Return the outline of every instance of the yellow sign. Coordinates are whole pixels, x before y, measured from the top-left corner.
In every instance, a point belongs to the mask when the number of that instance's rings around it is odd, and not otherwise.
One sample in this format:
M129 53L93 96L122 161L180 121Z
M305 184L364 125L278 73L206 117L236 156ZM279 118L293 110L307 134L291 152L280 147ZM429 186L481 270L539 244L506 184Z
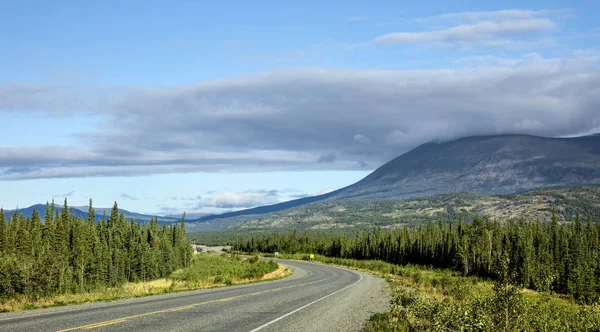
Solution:
M315 257L314 254L310 254L310 258L312 261Z

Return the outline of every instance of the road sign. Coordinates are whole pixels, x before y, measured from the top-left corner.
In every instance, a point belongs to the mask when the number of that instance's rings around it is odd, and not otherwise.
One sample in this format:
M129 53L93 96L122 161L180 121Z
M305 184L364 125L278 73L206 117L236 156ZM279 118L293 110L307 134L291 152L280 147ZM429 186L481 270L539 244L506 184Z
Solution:
M280 252L276 252L274 253L276 258L277 256L278 258L279 253Z
M315 257L314 254L310 254L310 259L311 261L314 260Z

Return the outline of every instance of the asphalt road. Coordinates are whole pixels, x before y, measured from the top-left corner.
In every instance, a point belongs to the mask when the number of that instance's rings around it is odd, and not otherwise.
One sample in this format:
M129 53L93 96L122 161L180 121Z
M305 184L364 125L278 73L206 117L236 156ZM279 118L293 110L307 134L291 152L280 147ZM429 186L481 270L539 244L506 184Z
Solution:
M169 294L140 298L0 314L0 331L74 331L88 329L103 331L300 331L358 331L374 312L382 312L387 309L389 301L385 281L374 278L368 274L315 263L281 260L280 262L294 269L294 273L287 278L275 281L213 289Z

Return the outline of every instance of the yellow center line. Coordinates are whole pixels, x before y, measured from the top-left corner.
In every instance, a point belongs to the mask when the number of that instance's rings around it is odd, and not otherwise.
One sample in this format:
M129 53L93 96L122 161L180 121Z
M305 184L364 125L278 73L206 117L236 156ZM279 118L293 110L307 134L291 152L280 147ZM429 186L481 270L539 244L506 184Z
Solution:
M119 319L121 320L108 321L108 322L93 324L83 328L87 329L91 329L100 327L110 325L119 323L127 321L124 319Z
M254 296L270 292L279 291L285 289L298 287L316 283L328 279L328 277L314 281L300 284L270 289L253 293L246 294L225 298L214 300L183 306L151 312L135 315L115 319L71 328L57 331L58 332L65 332L83 329L92 329L109 325L121 323L137 318L164 313L173 312L190 309L202 305L220 302L225 302L244 297L250 296Z

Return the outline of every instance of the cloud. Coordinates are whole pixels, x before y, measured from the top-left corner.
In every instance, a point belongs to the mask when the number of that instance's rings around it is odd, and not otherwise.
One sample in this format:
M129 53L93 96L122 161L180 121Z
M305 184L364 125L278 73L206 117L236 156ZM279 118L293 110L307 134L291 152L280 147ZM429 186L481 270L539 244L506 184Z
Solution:
M556 24L551 20L543 18L537 19L513 20L499 22L493 21L488 21L467 25L459 25L440 30L420 32L396 32L383 35L376 38L371 41L372 44L384 44L388 45L403 44L483 44L492 45L509 40L508 37L527 33L548 31L556 28Z
M122 176L182 172L238 172L296 170L363 170L366 164L375 167L425 142L474 135L519 133L546 136L572 135L592 131L600 125L600 87L599 56L587 52L548 59L535 53L516 58L496 59L483 65L472 66L467 62L462 68L400 71L355 69L336 70L312 68L277 71L203 82L179 87L100 89L98 95L90 93L80 105L68 98L70 89L53 88L45 92L48 96L57 95L55 102L48 104L21 92L37 89L32 87L1 101L3 112L50 112L68 118L70 112L85 112L101 116L103 122L77 135L78 146L0 146L0 180L101 176ZM10 85L0 85L0 91L12 91Z
M319 155L318 162L321 163L330 163L334 162L337 158L336 154L334 153L328 153L320 156Z
M361 134L356 134L355 136L354 134L353 140L356 142L364 144L368 144L370 143L370 139L366 136Z
M413 19L404 23L406 31L399 31L383 34L362 45L364 46L389 45L414 46L439 46L456 47L463 49L483 48L510 49L553 47L558 45L557 38L560 38L558 21L574 17L569 10L562 9L528 10L515 9L509 10L449 13L430 17Z
M179 201L187 201L179 206L162 205L156 206L159 210L158 214L180 214L186 211L189 218L196 218L201 215L225 213L253 207L274 204L287 200L301 198L311 196L294 189L251 189L244 191L208 191L204 196L188 197L175 197ZM174 201L174 199L168 199L165 201Z
M325 188L317 192L317 195L321 195L329 193L336 190L334 189L336 188L329 187L327 188Z
M279 202L277 195L273 195L272 192L250 191L246 191L244 192L222 192L213 194L212 196L201 199L196 206L195 209L213 208L226 209L232 209L249 208L257 206L261 206L275 204Z
M527 19L540 17L567 18L572 18L573 15L569 9L552 9L536 10L508 9L510 10L486 11L478 11L451 13L444 14L423 18L412 19L412 22L417 23L424 23L457 22L503 21L504 20Z
M540 121L536 120L531 120L527 118L526 118L521 121L520 122L515 124L515 128L519 130L538 130L543 128L544 126Z
M74 191L70 191L70 192L62 194L56 194L51 197L55 198L65 198L70 197L76 192Z
M288 197L291 199L298 199L312 196L304 193L300 193L302 194L293 194Z
M125 193L121 193L120 197L124 199L133 200L135 201L140 200L138 198L131 196Z

